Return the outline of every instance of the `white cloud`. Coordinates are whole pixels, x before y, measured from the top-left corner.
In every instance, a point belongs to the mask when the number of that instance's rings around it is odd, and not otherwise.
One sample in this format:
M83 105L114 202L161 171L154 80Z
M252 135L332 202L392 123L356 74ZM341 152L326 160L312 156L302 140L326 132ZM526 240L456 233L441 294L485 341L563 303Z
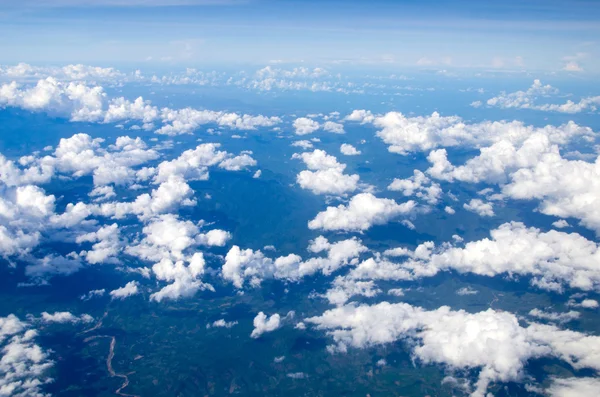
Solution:
M370 193L361 193L354 196L347 205L340 205L337 207L328 207L325 212L320 212L308 225L310 229L336 230L349 231L363 231L369 229L371 226L384 224L392 219L401 215L407 215L415 211L416 205L414 201L410 201L400 204L390 199L378 198Z
M563 228L570 227L569 223L565 220L563 218L552 223L552 227L553 226L557 228Z
M313 148L313 144L310 141L306 140L301 140L297 141L294 141L291 145L291 146L296 147L300 147L304 149L309 149Z
M257 316L253 319L254 328L251 334L251 338L259 338L262 334L267 332L271 332L277 329L281 326L281 319L279 314L274 314L269 317L262 312L259 312Z
M257 161L247 154L243 154L232 158L229 158L223 161L219 165L219 167L229 171L239 171L246 168L257 166Z
M524 377L524 367L529 359L545 356L556 357L566 361L578 368L600 369L600 338L558 328L534 323L525 328L520 326L517 318L511 313L491 310L472 314L462 311L452 311L448 306L430 311L404 303L392 304L383 302L372 306L348 305L329 310L320 316L309 318L304 321L314 324L319 329L327 330L335 343L328 350L344 352L350 347L363 348L405 340L412 349L413 356L424 364L436 363L444 365L449 371L458 370L479 369L478 378L471 396L484 397L491 382L523 381Z
M52 77L39 80L35 86L21 89L16 82L0 85L0 106L20 107L31 111L44 111L69 114L72 121L98 121L102 116L103 112L102 107L106 95L102 87L98 86L90 87L84 84L71 82L63 83Z
M206 328L231 328L239 323L236 321L227 322L225 319L220 319L208 324L207 324Z
M309 189L315 194L322 194L340 195L357 190L359 178L358 174L349 175L342 173L347 165L338 163L336 157L328 154L324 150L317 149L312 152L305 152L301 154L294 154L292 158L302 159L309 169L300 172L297 176L297 183L304 189Z
M437 111L428 116L408 117L398 112L389 112L384 115L380 115L368 120L380 129L376 134L389 146L388 151L404 155L416 151L426 151L441 147L471 146L480 147L502 141L518 144L524 141L534 133L539 133L547 136L552 143L564 143L575 136L592 136L593 132L590 128L582 127L570 122L558 127L550 126L539 128L526 125L519 121L485 121L478 123L469 124L457 116L441 116Z
M577 319L580 317L580 313L576 311L572 311L561 313L544 311L536 308L537 309L532 309L529 313L530 316L540 319L555 322L564 323L572 321Z
M93 243L92 249L80 254L81 255L85 256L88 263L94 264L106 262L113 263L118 263L117 255L119 254L122 248L122 244L120 238L120 233L117 223L110 225L101 227L97 231L78 236L75 241L79 244L86 242Z
M351 156L360 155L361 151L358 150L352 145L344 143L340 147L340 152L345 155L347 156Z
M469 203L466 203L462 206L467 210L476 213L480 216L485 217L490 217L495 215L493 209L493 204L489 202L485 202L480 199L471 199Z
M542 104L538 103L539 97L546 97L558 93L557 89L549 85L542 85L541 81L536 79L530 88L525 91L518 91L511 93L502 92L500 95L487 100L486 104L493 107L508 108L530 109L542 111L549 111L572 114L581 112L588 109L594 111L600 103L600 96L581 98L579 102L575 102L568 100L562 104L552 104L546 103ZM578 71L579 66L574 62L570 62L566 64L574 69L570 71Z
M293 122L293 126L295 130L296 135L305 135L310 134L314 132L320 128L319 123L309 118L304 117L300 117Z
M130 281L124 286L111 291L109 293L112 299L124 299L131 296L135 295L139 293L139 283L136 281Z
M318 272L329 275L335 272L343 266L354 265L358 263L358 256L368 250L359 239L353 238L331 243L324 236L320 236L311 242L308 250L313 253L326 253L326 257L313 257L303 261L300 256L293 254L278 257L274 259L267 257L260 251L254 251L250 249L242 250L237 246L233 246L226 256L221 273L223 278L230 281L238 288L242 288L245 282L249 281L251 286L258 286L263 279L272 277L286 280L295 281Z
M356 121L361 123L362 124L371 123L375 120L375 116L373 115L371 111L366 110L362 109L363 110L353 110L350 115L346 116L343 120L350 121Z
M492 237L467 243L462 248L447 242L438 247L432 242L427 242L420 245L413 251L404 252L407 260L400 263L393 263L377 257L363 261L349 273L348 277L359 279L392 279L407 280L433 276L440 271L453 270L463 273L471 273L491 277L502 274L528 276L532 277L531 284L543 289L562 292L565 286L586 291L600 290L600 269L597 265L600 260L600 249L597 244L575 233L570 234L553 230L545 232L533 227L528 228L522 223L513 222L504 224L490 232Z
M367 297L373 297L382 292L380 289L377 289L373 281L359 281L341 277L337 277L333 282L331 288L326 291L325 297L332 305L344 305L352 296L361 295Z
M90 315L84 314L80 316L76 316L69 312L57 312L53 313L43 312L41 315L41 320L45 323L65 323L76 324L81 322L85 323L89 323L95 320Z
M48 372L54 363L50 358L49 353L35 343L35 339L38 335L37 331L14 315L11 314L5 317L0 317L0 395L7 396L18 396L29 397L46 396L42 389L44 385L49 383L53 380L48 376Z
M429 204L434 205L438 202L443 192L439 184L430 180L424 173L418 170L414 170L414 174L412 177L404 179L399 179L395 178L392 183L388 186L388 190L393 191L401 191L404 196L411 196L413 195L424 200Z
M463 287L456 291L456 294L461 296L474 295L479 293L480 292L470 287Z
M322 127L324 131L339 134L343 134L345 133L343 124L338 123L331 121L325 121L327 122L323 123Z
M587 377L579 378L571 377L573 378L554 378L549 388L545 391L548 396L553 397L596 397L600 388L600 379Z

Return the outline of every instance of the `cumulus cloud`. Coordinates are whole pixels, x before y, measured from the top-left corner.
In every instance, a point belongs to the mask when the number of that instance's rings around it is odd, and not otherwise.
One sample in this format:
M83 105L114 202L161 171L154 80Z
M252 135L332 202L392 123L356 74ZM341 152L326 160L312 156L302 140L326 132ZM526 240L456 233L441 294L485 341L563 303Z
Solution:
M405 197L414 195L432 205L437 204L443 192L439 184L433 181L422 172L418 170L414 170L414 173L412 177L404 179L399 179L395 178L392 183L388 186L388 190L393 191L401 191Z
M309 189L315 194L321 194L340 195L354 191L358 188L359 177L357 174L349 175L343 173L347 165L338 162L335 156L330 155L321 149L317 149L312 152L305 152L301 154L294 154L292 158L301 159L309 169L300 172L297 176L297 183L304 189Z
M540 133L547 136L552 143L564 143L576 136L593 136L592 130L586 127L581 127L571 121L561 126L548 126L540 128L526 125L519 121L485 121L478 123L468 124L457 116L441 116L437 111L428 116L408 117L398 112L389 112L385 114L368 118L368 122L381 129L376 133L389 147L390 152L406 155L411 152L420 151L426 151L442 147L471 146L477 147L486 146L501 141L505 141L515 144L521 143L534 133Z
M112 299L124 299L139 293L139 283L136 281L130 281L124 286L111 291L109 293Z
M87 314L84 314L80 316L77 316L69 312L56 312L52 313L44 312L41 315L41 321L45 323L59 323L63 324L68 323L72 324L83 323L89 323L94 321L93 317Z
M565 323L578 319L580 317L580 313L576 311L572 311L561 313L544 311L536 308L537 309L532 309L529 313L530 316L540 319L554 322Z
M497 183L501 185L503 195L514 199L541 200L539 209L542 213L563 218L578 218L584 226L596 231L600 230L599 191L600 159L592 163L579 160L567 160L561 156L557 145L553 144L551 136L539 133L535 133L519 145L515 146L511 142L503 141L482 149L480 155L468 160L464 165L454 166L448 160L444 149L432 151L427 158L433 164L426 172L434 178L452 181Z
M489 202L485 202L480 199L471 199L469 203L464 203L463 208L471 212L477 213L479 216L486 217L490 217L495 215L493 209L493 204Z
M100 228L95 232L88 233L77 237L76 242L80 244L85 242L94 243L91 248L92 249L79 254L84 256L89 263L94 264L106 262L118 263L117 255L119 254L122 248L122 244L120 238L120 232L117 224L115 224L104 226Z
M238 324L238 322L236 321L227 322L225 319L220 319L206 325L206 328L231 328L234 326Z
M135 244L130 245L126 248L126 252L141 259L155 262L151 270L157 279L171 283L149 297L151 299L159 302L165 299L177 299L194 295L199 290L215 290L210 284L203 283L200 279L205 270L205 260L202 252L192 252L197 245L214 246L224 246L231 237L231 233L218 229L214 229L202 234L198 225L192 222L180 220L177 215L165 214L151 219L143 229L144 238Z
M557 89L549 85L544 85L536 78L530 88L525 91L518 91L511 93L502 92L500 95L487 100L486 104L491 107L510 108L530 109L542 111L556 112L572 114L581 112L587 110L595 111L600 103L600 96L588 97L581 98L578 103L568 99L564 104L541 104L537 102L540 97L546 97L558 93ZM574 69L571 71L577 71L578 65L574 62L570 62L566 64Z
M545 390L546 394L551 397L595 397L600 389L600 379L587 377L577 378L573 377L571 378L554 378L549 388Z
M414 212L416 208L416 204L413 200L400 204L391 199L378 198L370 193L361 193L354 196L347 205L340 205L337 207L329 207L323 212L318 213L316 217L308 223L310 229L334 230L349 231L363 231L369 229L371 226L384 224L396 217L403 215L407 215Z
M139 97L132 101L122 97L114 98L107 102L103 87L94 85L90 86L81 82L62 82L53 77L48 77L39 80L35 86L22 88L14 81L0 86L0 106L7 106L18 107L34 111L43 111L69 115L72 121L78 121L108 123L127 121L142 121L144 129L154 129L154 122L160 121L163 125L154 132L160 134L172 136L191 133L203 125L212 124L222 127L240 130L254 130L260 127L271 127L282 122L279 117L230 113L219 111L191 109L193 108L175 109L166 108L159 109L149 101Z
M223 278L230 281L238 288L242 288L247 280L253 286L258 286L263 279L272 277L292 281L297 281L303 277L320 272L326 275L330 275L342 267L357 264L359 255L368 250L359 239L352 238L332 243L323 236L319 236L309 244L308 250L314 254L325 253L326 257L320 256L314 257L304 260L299 255L291 254L273 259L265 256L262 252L249 249L242 250L237 246L233 246L227 254L221 272Z
M351 156L360 155L361 151L358 150L352 145L344 143L340 147L340 152L345 155L347 156Z
M326 330L336 343L328 348L331 352L345 352L349 347L364 348L404 340L411 347L414 358L424 364L438 363L450 370L478 370L478 378L470 395L478 397L486 396L489 384L496 382L522 381L524 377L524 367L529 359L546 356L559 358L578 368L600 369L598 354L600 350L600 337L592 336L547 325L533 323L526 327L520 326L517 317L510 313L491 310L475 313L468 313L462 310L454 311L446 306L430 311L404 303L393 304L383 302L372 306L348 305L329 310L319 316L309 318L304 321L313 324L319 329Z
M293 125L296 135L305 135L310 134L314 132L320 128L319 123L309 118L301 117L294 120Z
M345 133L343 124L334 122L332 121L325 121L327 122L323 123L322 127L324 131L339 134L343 134Z
M273 331L277 329L281 326L281 318L279 314L274 314L269 317L265 314L260 311L253 321L254 328L251 334L251 338L259 338L262 334Z
M16 315L11 314L5 317L0 317L0 394L8 396L41 396L46 395L43 390L44 385L53 381L47 373L54 364L50 357L49 353L36 344L35 340L38 336L38 332L28 323L21 321Z
M401 253L408 258L403 262L395 263L383 258L375 257L363 261L349 273L348 277L359 279L388 279L409 280L424 277L430 277L441 271L453 270L462 273L471 273L491 277L502 274L527 276L531 277L531 284L543 289L562 292L566 286L587 291L600 289L600 250L597 244L575 233L566 233L553 230L545 232L533 227L528 228L518 221L504 224L490 232L490 238L470 242L461 247L447 242L438 247L432 242L421 243L414 251L407 250Z

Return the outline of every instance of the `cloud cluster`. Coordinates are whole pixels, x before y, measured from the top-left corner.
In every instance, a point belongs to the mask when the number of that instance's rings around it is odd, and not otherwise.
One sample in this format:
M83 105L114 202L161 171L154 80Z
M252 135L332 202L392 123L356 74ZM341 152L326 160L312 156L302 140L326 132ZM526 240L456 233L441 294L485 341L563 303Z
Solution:
M369 111L353 111L345 120L361 121L363 123L371 123L380 129L377 134L389 147L390 152L405 155L411 152L420 151L427 151L441 147L452 147L463 146L478 147L487 146L500 141L505 141L515 144L521 143L534 133L539 133L547 136L551 143L564 143L573 137L582 136L593 136L593 131L589 128L579 126L572 122L559 126L548 126L541 128L526 125L519 121L485 121L477 123L468 124L457 116L441 116L437 111L428 116L408 117L398 112L389 112L383 115L373 116Z
M274 259L265 256L262 252L249 249L242 250L237 246L233 246L226 255L221 271L222 277L226 280L231 281L235 287L242 288L247 280L251 286L258 286L264 278L273 278L291 281L297 281L304 277L320 272L326 275L332 274L342 267L357 264L359 255L368 250L359 239L352 238L332 243L323 236L318 236L308 247L309 251L316 254L325 253L326 257L320 256L314 257L304 260L299 255L293 254L278 257Z
M393 304L383 302L372 306L348 305L329 310L318 316L305 319L307 323L313 324L319 329L326 330L336 343L328 348L332 351L345 352L349 347L362 348L404 340L411 346L413 357L424 364L434 363L443 365L450 370L478 370L478 378L470 395L477 397L484 397L491 382L523 381L524 377L524 367L529 360L541 357L555 357L565 361L576 368L589 368L600 371L600 337L590 336L577 332L560 329L554 326L533 323L523 328L514 314L492 310L475 313L468 313L462 310L454 311L445 306L429 311L404 303Z
M172 136L191 133L203 125L211 124L236 130L254 130L260 127L271 127L282 122L280 117L231 113L221 111L201 110L191 108L173 109L166 107L160 109L149 101L139 97L132 101L123 97L108 99L103 87L79 82L62 82L53 77L38 80L35 86L22 87L15 81L0 86L0 106L6 106L23 108L28 110L46 112L69 116L71 121L108 123L121 122L141 122L144 129L154 130L154 123L160 122L162 126L155 133Z
M391 184L386 188L391 191L398 191L402 192L404 196L415 196L423 200L429 204L433 205L437 204L443 192L439 184L433 181L422 172L418 170L414 170L413 176L405 179L401 179L395 178Z
M514 199L541 200L540 211L545 214L565 218L578 218L584 226L600 232L600 178L600 157L592 163L580 160L569 160L562 157L558 146L552 143L552 137L541 133L535 133L518 145L505 141L498 142L488 147L482 148L479 155L470 159L464 165L456 166L448 161L445 149L434 150L427 156L432 165L426 172L436 179L474 183L484 182L501 184L503 195Z
M600 290L600 246L576 233L566 233L553 230L545 232L533 227L528 228L523 224L516 221L504 224L490 232L490 238L470 242L461 247L451 243L445 243L438 247L432 242L421 243L414 251L403 249L399 252L393 252L397 256L405 256L407 260L396 263L384 258L378 257L367 259L351 270L347 277L354 279L370 279L407 280L433 276L439 272L452 270L461 273L471 273L491 277L502 274L531 277L531 284L540 288L558 292L562 292L566 286L587 291Z
M578 103L568 99L564 104L542 104L538 103L539 97L546 97L558 93L557 89L549 85L543 85L540 80L536 79L531 86L525 91L518 91L510 93L503 92L498 96L488 99L485 103L491 107L529 109L542 111L566 113L570 114L579 113L586 110L595 111L600 103L600 96L588 97L581 98Z
M16 315L11 314L5 317L0 317L0 394L4 396L46 396L42 389L45 384L53 382L47 373L54 364L47 351L43 350L35 341L38 334L36 330L31 328L31 324L21 321Z

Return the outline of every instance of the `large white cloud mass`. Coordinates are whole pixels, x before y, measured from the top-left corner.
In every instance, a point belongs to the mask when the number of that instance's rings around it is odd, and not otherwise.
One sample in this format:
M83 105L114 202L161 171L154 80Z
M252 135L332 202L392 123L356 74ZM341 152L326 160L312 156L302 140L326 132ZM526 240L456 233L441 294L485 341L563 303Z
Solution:
M371 123L380 129L377 134L389 147L390 152L406 155L411 152L432 150L441 147L451 147L462 146L479 147L488 146L501 141L505 141L515 144L521 143L531 135L537 133L547 136L551 143L565 143L570 139L579 136L593 136L593 131L589 128L580 126L571 121L558 127L549 125L541 128L526 125L519 121L485 121L478 123L468 124L457 116L441 116L437 111L428 116L408 117L398 112L389 112L383 115L373 116L363 111L355 111L346 119Z
M137 121L143 123L142 128L152 130L158 121L163 125L155 133L172 136L191 133L203 125L210 124L237 130L254 130L260 127L271 127L281 123L281 119L275 116L253 115L187 108L179 109L164 108L160 109L141 96L132 101L122 97L108 99L103 87L79 81L62 82L51 76L38 81L35 86L22 87L15 81L0 86L0 106L18 107L34 111L50 112L69 116L72 121L78 121L107 123Z
M575 288L587 291L600 289L600 247L594 242L588 240L576 233L566 233L553 230L545 232L533 227L528 228L518 221L504 224L490 232L490 238L469 242L462 247L447 242L438 247L432 242L421 243L414 251L406 250L395 254L407 257L406 261L392 262L386 258L376 257L362 262L348 274L348 277L358 279L387 279L408 280L432 276L441 271L456 271L460 273L470 273L492 277L500 274L529 276L533 285L543 289L560 292L566 287Z
M443 365L450 370L479 369L479 375L471 395L484 397L491 382L521 381L524 376L524 367L529 360L545 356L558 357L576 368L589 368L600 371L600 337L560 329L554 326L533 323L526 327L521 326L517 318L512 314L491 309L477 313L468 313L464 311L453 311L448 306L429 311L404 303L392 304L383 302L375 305L348 305L329 310L319 316L309 318L304 321L313 324L319 329L326 330L336 344L329 346L330 351L346 352L350 347L361 348L405 340L411 348L413 356L424 364L434 363Z
M568 160L562 157L557 146L547 135L536 133L517 145L504 140L482 149L480 154L460 166L455 166L448 161L445 149L434 150L427 156L432 165L426 172L433 177L449 181L457 181L473 183L483 182L501 184L503 194L514 199L541 200L540 211L545 214L565 218L571 217L580 219L583 225L598 232L600 228L600 157L592 163L580 160Z

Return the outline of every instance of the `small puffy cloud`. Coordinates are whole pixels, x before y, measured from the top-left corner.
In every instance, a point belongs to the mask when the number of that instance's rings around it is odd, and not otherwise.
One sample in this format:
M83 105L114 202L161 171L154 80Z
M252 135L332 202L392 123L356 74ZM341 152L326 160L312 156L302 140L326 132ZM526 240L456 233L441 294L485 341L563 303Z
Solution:
M331 121L325 121L327 122L323 123L322 127L324 131L339 134L343 134L345 133L343 124L338 123Z
M330 155L321 149L317 149L312 152L305 152L301 154L294 154L292 158L301 159L309 169L300 172L297 176L297 183L304 189L309 189L315 194L319 194L342 195L349 192L355 191L358 187L359 177L357 174L349 175L342 173L347 166L338 162L335 156Z
M306 140L297 140L299 141L295 141L290 145L294 147L299 147L304 149L306 149L304 150L313 148L313 144L310 141Z
M399 179L395 178L392 183L388 186L388 190L393 191L401 191L405 197L414 195L419 198L425 200L428 204L435 205L439 200L443 192L439 184L433 181L422 172L418 170L414 170L414 173L412 177L404 179Z
M139 283L136 281L130 281L124 286L111 291L109 293L112 299L124 299L139 293Z
M334 230L349 231L363 231L369 229L371 226L384 224L392 219L401 215L407 215L415 211L416 205L415 201L410 201L400 204L391 199L378 198L370 193L361 193L354 196L347 205L340 205L337 207L328 207L325 212L320 212L308 225L310 229Z
M371 123L375 120L375 116L373 115L371 111L366 110L362 109L363 110L353 110L351 114L345 117L344 120L348 121L352 121L359 122L362 124Z
M461 296L474 295L479 293L480 292L470 287L463 287L456 291L456 294Z
M247 154L242 154L242 155L231 158L226 159L219 164L219 167L229 171L239 171L247 168L257 166L257 161Z
M260 311L253 321L254 328L251 334L251 338L259 338L263 334L267 332L271 332L277 329L281 326L281 318L279 314L274 314L269 317L265 314Z
M540 319L555 322L564 323L572 321L577 319L580 317L580 313L576 311L572 311L561 313L544 311L536 308L537 309L532 309L529 313L530 316Z
M236 321L227 322L225 319L220 319L206 325L206 328L231 328L234 326L238 324L238 322Z
M564 219L560 219L560 220L553 222L552 225L553 226L560 229L561 228L565 228L570 227L569 223L565 220Z
M480 199L471 199L469 203L464 203L463 208L471 212L477 213L479 216L486 217L490 217L495 215L493 209L493 204L489 202L485 202Z
M319 123L309 118L304 117L300 117L293 122L293 126L295 130L296 135L305 135L310 134L314 132L320 128Z
M344 143L340 147L340 152L345 155L347 156L351 156L360 155L361 151L358 150L352 145Z
M41 320L45 323L59 323L63 324L67 323L76 324L81 322L88 323L94 321L93 317L89 315L85 314L80 316L76 316L69 312L57 312L53 313L43 312L41 315Z

